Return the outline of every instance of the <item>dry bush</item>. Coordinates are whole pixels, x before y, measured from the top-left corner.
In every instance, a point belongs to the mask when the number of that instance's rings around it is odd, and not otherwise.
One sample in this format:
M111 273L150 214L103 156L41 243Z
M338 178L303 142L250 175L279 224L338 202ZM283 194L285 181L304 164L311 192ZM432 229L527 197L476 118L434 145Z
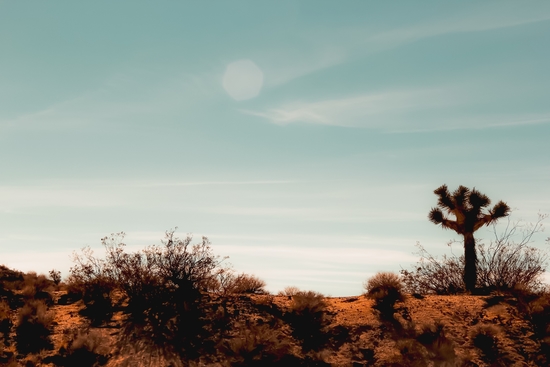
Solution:
M236 336L224 342L222 349L226 356L226 364L232 366L267 366L276 364L281 366L292 357L291 352L291 339L278 330L273 329L267 325L252 325L250 327L239 329Z
M542 277L548 264L548 251L530 245L535 234L543 231L542 223L548 216L539 214L538 220L533 224L526 224L519 221L513 222L509 221L503 232L499 233L495 225L493 229L495 239L488 245L481 243L477 244L477 281L476 288L487 292L492 290L509 291L520 285L527 288L531 291L539 291L543 288ZM419 260L412 270L401 269L401 274L407 291L411 293L428 294L456 294L464 291L464 284L462 275L464 270L464 256L455 255L438 258L431 255L417 242ZM452 248L453 240L447 244Z
M265 289L266 283L262 280L255 276L243 273L236 276L233 280L230 287L230 292L236 294L263 294L267 293Z
M21 293L24 298L29 299L33 299L40 300L44 302L48 305L53 305L53 299L50 293L53 287L53 282L46 277L46 276L42 274L38 275L34 272L29 272L23 275L23 280L20 284L22 291Z
M399 301L403 301L404 297L403 290L404 286L397 274L389 272L379 272L367 280L365 284L366 296L375 301L374 308L379 311L382 317L388 318L392 318L395 311L395 303Z
M59 285L62 279L61 276L61 272L55 269L53 269L49 271L50 278L53 283L57 286Z
M302 341L302 345L305 350L318 349L327 341L328 336L323 332L323 328L327 326L330 322L326 310L327 305L322 294L312 291L299 291L293 296L289 307L289 311L286 317L293 329L293 336Z
M499 338L503 331L497 325L483 324L477 324L470 330L469 335L470 339L475 347L476 347L481 351L482 357L487 363L494 363L502 357L502 352L499 347Z
M283 291L278 292L278 295L281 296L293 297L294 296L301 291L300 290L298 287L292 286L286 286Z
M46 361L62 366L77 366L88 367L104 365L108 359L109 350L105 344L103 339L99 332L91 331L86 332L74 329L68 333L68 337L65 341L65 346L61 348L58 355L53 357Z
M9 343L10 332L12 327L11 310L9 304L5 301L0 301L0 335L1 333L5 345Z
M94 256L90 249L86 249L80 254L75 256L76 265L71 268L69 279L86 286L98 280L121 292L123 302L127 304L125 311L130 317L134 330L127 329L129 333L137 332L159 344L172 343L183 353L199 353L200 340L206 337L204 326L207 320L205 312L206 293L217 273L223 260L213 254L208 239L203 237L201 242L193 245L191 236L181 239L175 236L173 231L168 231L162 245L154 245L133 253L125 253L124 233L118 233L102 239L102 243L106 251L105 259L100 259Z
M17 350L24 354L38 352L44 349L50 349L52 346L50 339L53 318L53 314L47 310L47 306L43 301L31 300L26 303L19 311L16 329L16 336Z
M455 352L453 342L446 337L444 331L444 325L440 322L433 323L429 323L422 325L416 337L416 340L426 347L429 353L429 359L438 365L445 364L450 365L454 365L457 360L457 356Z
M238 294L265 294L268 292L265 290L266 282L255 276L243 273L235 275L232 269L228 267L224 268L221 268L214 272L213 276L208 278L205 283L207 291L213 293L221 295Z
M405 290L414 294L427 294L432 293L441 295L444 294L455 294L464 291L464 283L462 274L464 270L464 257L455 257L457 256L448 257L445 255L440 259L433 256L426 251L418 242L417 244L419 250L417 253L420 257L420 259L412 271L404 269L400 271Z

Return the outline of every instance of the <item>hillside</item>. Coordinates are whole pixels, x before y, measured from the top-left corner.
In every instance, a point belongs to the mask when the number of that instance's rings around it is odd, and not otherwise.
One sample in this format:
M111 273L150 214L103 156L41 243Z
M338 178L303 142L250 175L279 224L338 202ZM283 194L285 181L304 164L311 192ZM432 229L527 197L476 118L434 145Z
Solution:
M45 350L29 353L18 353L16 329L21 308L9 312L13 326L9 335L5 335L1 357L4 364L11 366L45 365L49 366L90 365L123 366L268 366L272 365L291 366L524 366L545 365L544 344L533 326L523 309L523 300L513 296L469 296L465 295L445 296L406 296L404 302L398 302L393 317L385 318L373 308L373 301L363 296L336 298L323 298L312 292L303 292L292 295L258 295L208 296L208 320L201 326L212 334L202 337L188 360L168 344L160 344L149 338L146 330L130 320L123 303L114 308L113 316L94 326L85 314L86 306L82 300L71 303L66 290L51 290L52 302L47 311L51 316L51 330ZM15 291L13 295L21 295L23 291Z

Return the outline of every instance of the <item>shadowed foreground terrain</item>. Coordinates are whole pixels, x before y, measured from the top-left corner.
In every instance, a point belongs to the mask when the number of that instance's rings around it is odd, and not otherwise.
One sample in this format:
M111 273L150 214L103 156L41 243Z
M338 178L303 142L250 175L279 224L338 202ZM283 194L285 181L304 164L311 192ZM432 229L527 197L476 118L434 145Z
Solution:
M376 308L376 301L363 296L334 298L290 288L276 296L265 294L205 294L201 299L203 312L196 315L200 322L185 320L193 333L170 344L167 336L152 333L149 326L129 314L127 301L114 291L110 308L105 308L101 316L90 314L91 303L77 297L63 283L56 285L44 276L16 272L3 267L2 278L11 289L3 288L0 315L1 338L0 363L10 366L100 366L397 366L506 366L547 365L548 347L547 329L549 304L547 294L531 295L522 293L479 296L459 295L405 295L389 312Z

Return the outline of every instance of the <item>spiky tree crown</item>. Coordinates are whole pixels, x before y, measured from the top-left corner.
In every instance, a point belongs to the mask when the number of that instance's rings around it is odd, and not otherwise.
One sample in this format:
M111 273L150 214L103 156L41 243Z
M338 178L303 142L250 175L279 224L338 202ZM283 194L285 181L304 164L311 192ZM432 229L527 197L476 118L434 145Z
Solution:
M450 193L446 185L442 185L433 192L439 197L437 207L431 209L428 217L430 221L437 225L441 224L443 228L451 229L460 234L469 233L473 232L482 226L495 222L496 220L509 214L510 209L505 202L500 201L491 209L486 212L483 209L487 208L491 202L489 198L475 189L470 189L461 185L454 192ZM447 216L451 214L455 216L454 220Z

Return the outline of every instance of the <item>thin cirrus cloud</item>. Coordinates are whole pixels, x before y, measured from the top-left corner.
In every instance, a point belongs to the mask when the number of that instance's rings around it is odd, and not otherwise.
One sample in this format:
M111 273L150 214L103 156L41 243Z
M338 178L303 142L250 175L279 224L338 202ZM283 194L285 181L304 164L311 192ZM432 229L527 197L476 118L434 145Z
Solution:
M403 118L410 112L434 108L440 108L455 104L457 100L450 89L434 88L421 88L423 89L398 90L366 94L339 99L331 99L314 102L298 102L284 104L276 108L270 108L264 111L240 110L243 113L264 118L273 123L283 125L299 122L327 125L351 127L363 127L382 128L390 126L399 126L406 122Z
M543 9L523 7L519 9L515 8L510 8L504 11L502 5L497 5L499 9L495 9L488 6L466 15L452 17L442 20L399 28L372 35L366 39L367 43L374 43L385 44L389 46L396 46L403 43L412 42L421 39L447 34L457 33L480 32L529 24L546 21L550 20L550 9L547 5Z
M144 70L140 70L109 76L95 89L83 91L80 95L56 102L44 108L31 111L23 111L17 116L8 118L0 116L0 130L52 130L72 128L80 128L89 124L118 122L129 119L135 120L150 116L164 115L179 112L202 101L210 98L216 93L218 87L215 73L158 75Z
M507 126L540 124L550 122L550 112L532 113L501 114L489 111L481 114L469 115L465 113L458 117L450 117L448 111L455 107L462 107L467 109L474 100L475 96L468 92L468 86L453 86L455 87L403 89L358 95L340 99L332 99L310 102L295 102L287 103L275 108L270 108L260 111L241 109L242 113L263 118L275 124L284 125L295 123L304 123L347 127L368 128L391 132L409 132L432 131L462 129L478 129Z
M464 13L443 19L386 30L350 26L337 30L331 29L330 34L321 29L298 35L308 46L301 49L292 49L272 51L265 51L257 57L264 66L266 83L267 87L278 87L295 79L342 64L358 55L374 54L406 44L424 39L448 34L478 32L521 26L550 20L550 7L544 4L531 7L506 7L504 2L475 7ZM310 119L322 120L321 116L309 115Z

